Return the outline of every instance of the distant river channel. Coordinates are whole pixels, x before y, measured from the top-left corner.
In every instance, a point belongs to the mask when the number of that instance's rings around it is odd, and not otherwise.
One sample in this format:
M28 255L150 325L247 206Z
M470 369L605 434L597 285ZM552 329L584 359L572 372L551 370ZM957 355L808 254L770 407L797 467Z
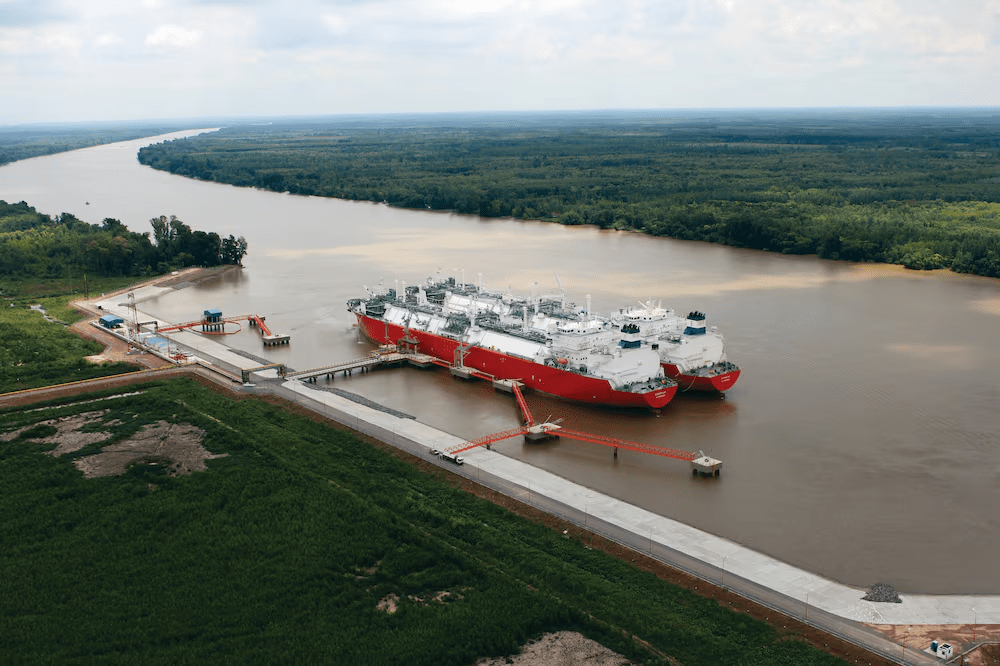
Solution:
M27 160L0 167L0 200L26 202L47 214L69 212L91 223L116 217L133 230L146 231L153 216L175 215L194 228L246 237L250 247L244 270L143 303L141 309L174 322L197 319L206 308L264 315L274 330L292 335L290 346L264 350L251 328L226 339L232 346L301 370L366 355L372 346L360 340L344 302L364 294L364 285L420 282L441 273L502 290L558 292L557 274L570 300L582 304L590 293L595 311L610 311L652 298L681 313L702 309L725 336L730 359L744 369L739 382L723 399L681 394L658 415L579 406L546 396L527 395L535 417L563 417L571 427L684 450L702 450L725 462L720 479L693 479L686 463L622 450L615 460L610 449L572 441L527 444L518 439L495 444L493 449L618 498L732 540L795 565L861 588L883 581L909 593L1000 593L1000 328L1000 280L788 256L583 227L396 209L384 205L280 194L187 179L140 166L135 153L144 144L197 132L186 132ZM460 437L469 438L520 425L514 399L481 383L464 383L443 370L402 369L336 379L335 385L404 412Z

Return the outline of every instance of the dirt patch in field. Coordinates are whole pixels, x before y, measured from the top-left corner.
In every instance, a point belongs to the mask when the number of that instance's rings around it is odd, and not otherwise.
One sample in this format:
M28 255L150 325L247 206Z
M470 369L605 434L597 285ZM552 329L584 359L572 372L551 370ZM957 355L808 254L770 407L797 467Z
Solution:
M376 609L391 614L395 613L398 609L400 599L398 595L394 593L388 595L379 601L376 606Z
M205 432L199 428L188 424L172 424L162 420L154 424L144 426L139 432L127 439L107 445L98 453L73 460L74 464L89 478L123 474L132 464L164 465L171 476L207 470L206 460L223 457L229 454L212 454L201 445ZM99 421L109 410L96 410L72 416L50 419L0 434L0 442L12 441L26 432L28 438L40 444L56 444L55 448L47 452L54 457L76 452L88 445L109 439L112 435L108 431L82 432L80 428ZM32 437L31 429L38 430L40 425L43 429L40 436Z
M212 454L201 445L205 432L199 428L188 424L171 424L162 420L154 424L148 425L130 438L108 445L99 453L74 460L74 464L89 478L124 474L128 467L135 464L166 465L169 475L176 476L207 470L205 460L222 457L229 454Z
M0 441L11 441L30 429L40 426L50 426L57 431L53 434L31 439L41 444L57 444L56 448L48 452L50 456L59 456L77 451L90 444L106 440L112 435L108 432L80 432L80 428L92 423L98 422L108 410L98 410L67 417L46 420L30 426L26 426L10 432L0 434Z
M447 591L439 591L423 597L415 595L408 595L408 599L413 603L424 606L428 606L432 603L444 604L455 599L459 601L464 599L463 595L458 593L454 593Z
M523 646L520 654L507 657L481 659L476 662L476 666L502 666L508 664L519 666L622 666L631 663L621 655L575 632L563 631L544 635L536 641L530 642Z

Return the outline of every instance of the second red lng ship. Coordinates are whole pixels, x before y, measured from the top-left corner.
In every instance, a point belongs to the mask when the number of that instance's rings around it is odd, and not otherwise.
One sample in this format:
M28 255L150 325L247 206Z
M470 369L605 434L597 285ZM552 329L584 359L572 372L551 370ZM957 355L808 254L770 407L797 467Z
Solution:
M370 290L366 299L353 299L347 303L367 338L382 345L408 341L419 352L502 379L517 380L530 388L579 402L622 407L662 408L674 397L682 380L685 390L726 390L735 380L740 370L725 361L719 334L705 331L704 316L694 312L684 321L649 302L639 309L623 310L611 317L597 317L586 311L567 304L564 295L533 295L530 299L487 291L474 285L458 283L454 278L430 279L420 286ZM719 342L722 356L707 364L703 360L709 345L688 345L686 338L699 337L705 342ZM694 357L696 348L702 356L697 363Z

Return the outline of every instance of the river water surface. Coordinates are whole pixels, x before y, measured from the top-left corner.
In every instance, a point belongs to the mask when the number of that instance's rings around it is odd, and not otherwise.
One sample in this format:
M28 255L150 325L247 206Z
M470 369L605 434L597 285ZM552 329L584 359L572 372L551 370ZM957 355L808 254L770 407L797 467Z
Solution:
M854 586L890 582L903 592L1000 593L1000 408L1000 280L794 257L582 227L394 209L383 205L272 193L186 179L140 166L134 155L145 139L28 160L0 167L0 200L26 202L47 214L69 212L93 224L111 216L137 231L150 230L149 218L173 214L194 228L247 237L250 246L244 270L143 303L142 309L175 323L199 318L205 308L221 308L225 314L262 313L275 332L292 334L289 347L263 349L257 333L248 329L227 339L232 346L301 370L368 354L344 303L380 281L416 283L436 274L482 279L487 287L556 292L558 275L570 299L582 304L591 293L595 312L607 311L653 297L683 314L699 308L725 335L730 359L744 369L739 382L723 399L681 394L658 415L579 406L534 393L527 396L535 417L565 417L567 426L685 450L702 450L725 462L721 479L692 479L687 463L625 451L615 460L607 448L570 441L525 445L518 438L494 445L494 449L616 497ZM336 384L466 439L520 425L514 400L482 383L463 383L442 370L407 369L336 379Z

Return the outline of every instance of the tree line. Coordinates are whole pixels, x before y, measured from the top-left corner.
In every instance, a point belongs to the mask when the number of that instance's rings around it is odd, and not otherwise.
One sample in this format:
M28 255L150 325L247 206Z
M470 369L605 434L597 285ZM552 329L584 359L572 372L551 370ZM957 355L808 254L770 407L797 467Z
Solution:
M162 123L143 121L128 121L124 122L53 123L0 126L0 165L19 160L110 143L131 140L186 129L191 126L174 122Z
M85 272L95 276L136 276L162 273L188 266L230 264L240 265L247 252L247 241L242 237L221 238L218 234L193 229L174 216L160 216L150 220L153 231L144 233L132 232L119 220L106 217L101 224L87 224L68 212L55 217L39 213L25 202L10 204L0 200L0 275L15 278L50 278L73 277Z
M1000 277L1000 120L973 112L884 112L848 117L833 112L681 114L658 113L519 116L504 124L473 116L372 119L323 119L230 129L142 148L138 159L144 164L189 177L290 193L383 202L400 207L581 224L793 254L815 254L824 258L896 263L917 269L941 268Z

